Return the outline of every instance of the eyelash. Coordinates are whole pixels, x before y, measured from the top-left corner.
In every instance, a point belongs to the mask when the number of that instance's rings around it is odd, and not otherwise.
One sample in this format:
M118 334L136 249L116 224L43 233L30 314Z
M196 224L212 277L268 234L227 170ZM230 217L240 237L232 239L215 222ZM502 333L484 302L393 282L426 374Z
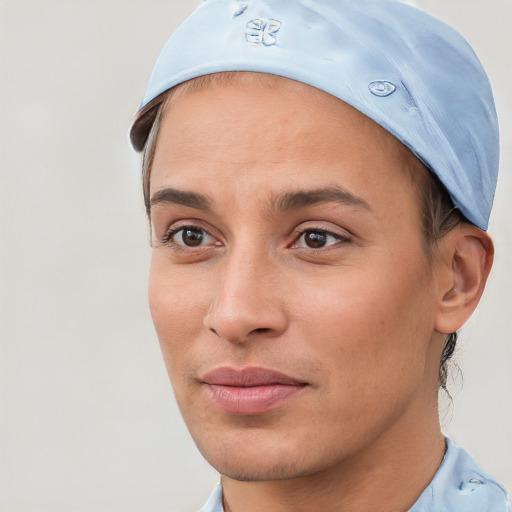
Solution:
M308 228L298 229L294 232L295 236L293 240L287 247L292 249L309 252L317 252L321 250L329 250L331 247L340 243L343 244L350 242L350 238L330 230L314 227L306 227ZM183 225L169 230L160 240L160 244L170 246L173 250L187 252L200 250L210 246L201 244L195 247L192 245L181 244L174 241L174 237L181 232L185 232L187 229L192 231L201 232L202 236L207 236L214 240L216 238L206 230L200 226L194 225ZM314 248L305 246L306 242L303 242L304 246L299 246L301 238L309 233L329 237L336 239L333 243L327 243L323 246ZM219 242L212 246L220 246L223 245Z
M164 235L160 241L161 245L166 245L171 247L175 250L182 251L198 250L192 246L188 246L185 244L178 244L173 240L176 235L187 230L201 232L202 236L206 235L211 238L215 240L215 237L202 227L195 225L183 225L172 229L171 229ZM196 247L198 248L205 247L201 245ZM222 244L218 243L217 246Z
M342 235L333 231L322 228L312 227L308 227L295 231L296 236L293 242L289 247L297 250L312 251L328 250L334 246L340 243L342 244L350 242L350 237ZM309 247L299 247L299 243L301 239L308 234L314 234L321 235L328 238L330 237L336 240L332 243L325 243L327 244L317 248ZM306 244L304 239L304 244Z

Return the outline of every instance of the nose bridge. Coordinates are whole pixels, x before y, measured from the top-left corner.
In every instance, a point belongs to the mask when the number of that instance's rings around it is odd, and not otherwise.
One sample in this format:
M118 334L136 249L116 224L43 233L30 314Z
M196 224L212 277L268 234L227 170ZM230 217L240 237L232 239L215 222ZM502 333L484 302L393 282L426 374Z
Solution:
M254 248L239 246L233 248L226 257L223 263L209 310L204 321L206 327L221 338L234 343L242 343L258 333L268 336L276 336L286 329L287 319L281 295L275 292L279 288L276 264L264 249L255 250Z

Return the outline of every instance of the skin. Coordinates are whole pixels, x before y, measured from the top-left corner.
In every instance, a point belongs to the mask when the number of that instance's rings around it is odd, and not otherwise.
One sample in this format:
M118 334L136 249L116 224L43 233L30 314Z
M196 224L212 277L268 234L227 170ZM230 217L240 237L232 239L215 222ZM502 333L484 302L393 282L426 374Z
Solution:
M464 224L442 240L432 260L425 255L416 193L404 167L417 165L415 158L385 130L345 103L311 87L278 77L269 82L256 75L245 75L237 82L216 83L180 94L167 107L158 136L151 178L152 259L149 291L150 307L178 404L193 438L206 459L222 474L226 511L374 511L404 511L411 507L435 474L445 451L437 414L437 381L444 334L459 328L478 303L492 259L492 245L485 233ZM254 366L277 370L307 385L270 411L259 414L234 414L221 410L212 400L203 383L205 373L223 366L242 368ZM326 197L315 203L308 191L343 189L344 197ZM192 247L182 228L202 229L202 242ZM282 201L299 192L304 201ZM321 240L320 246L307 246L315 237Z

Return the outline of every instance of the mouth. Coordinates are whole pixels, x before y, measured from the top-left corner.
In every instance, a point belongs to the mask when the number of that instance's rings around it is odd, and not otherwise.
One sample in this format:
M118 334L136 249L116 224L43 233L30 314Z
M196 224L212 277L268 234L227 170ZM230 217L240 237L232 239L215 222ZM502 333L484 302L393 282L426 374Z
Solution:
M309 385L280 372L273 370L257 367L249 367L238 369L227 367L222 367L211 371L204 375L200 380L213 404L225 412L236 415L252 415L265 413L282 405L304 390Z

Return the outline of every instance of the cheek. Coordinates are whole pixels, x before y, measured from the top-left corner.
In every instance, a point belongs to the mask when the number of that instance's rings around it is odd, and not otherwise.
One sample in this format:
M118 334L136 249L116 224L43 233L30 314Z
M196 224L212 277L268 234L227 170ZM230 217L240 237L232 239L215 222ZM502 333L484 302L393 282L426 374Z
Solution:
M370 387L381 387L396 384L396 375L400 374L404 378L416 379L421 376L433 328L433 313L430 276L427 265L410 263L414 260L413 255L409 258L392 259L381 265L379 272L349 270L327 281L320 286L304 286L293 291L302 313L295 312L295 317L308 319L300 324L302 338L316 341L315 351L334 368L332 374L342 381L344 386L351 386L359 382L358 388L364 390Z
M322 407L324 425L331 426L337 436L352 436L357 432L369 438L404 411L415 395L420 392L427 377L426 370L427 351L431 334L429 315L421 311L424 306L419 292L395 297L390 296L404 288L387 289L386 293L376 285L358 285L356 295L346 281L344 289L347 295L333 292L329 302L324 292L312 302L310 321L303 324L304 338L316 341L316 347L310 347L321 366L327 369L328 381L323 388ZM422 327L418 328L419 316L423 314Z
M169 264L158 255L153 255L149 280L149 306L162 351L169 373L173 373L188 355L194 339L198 337L202 328L202 320L208 307L208 301L197 282L189 276L185 278L176 267L171 271Z

